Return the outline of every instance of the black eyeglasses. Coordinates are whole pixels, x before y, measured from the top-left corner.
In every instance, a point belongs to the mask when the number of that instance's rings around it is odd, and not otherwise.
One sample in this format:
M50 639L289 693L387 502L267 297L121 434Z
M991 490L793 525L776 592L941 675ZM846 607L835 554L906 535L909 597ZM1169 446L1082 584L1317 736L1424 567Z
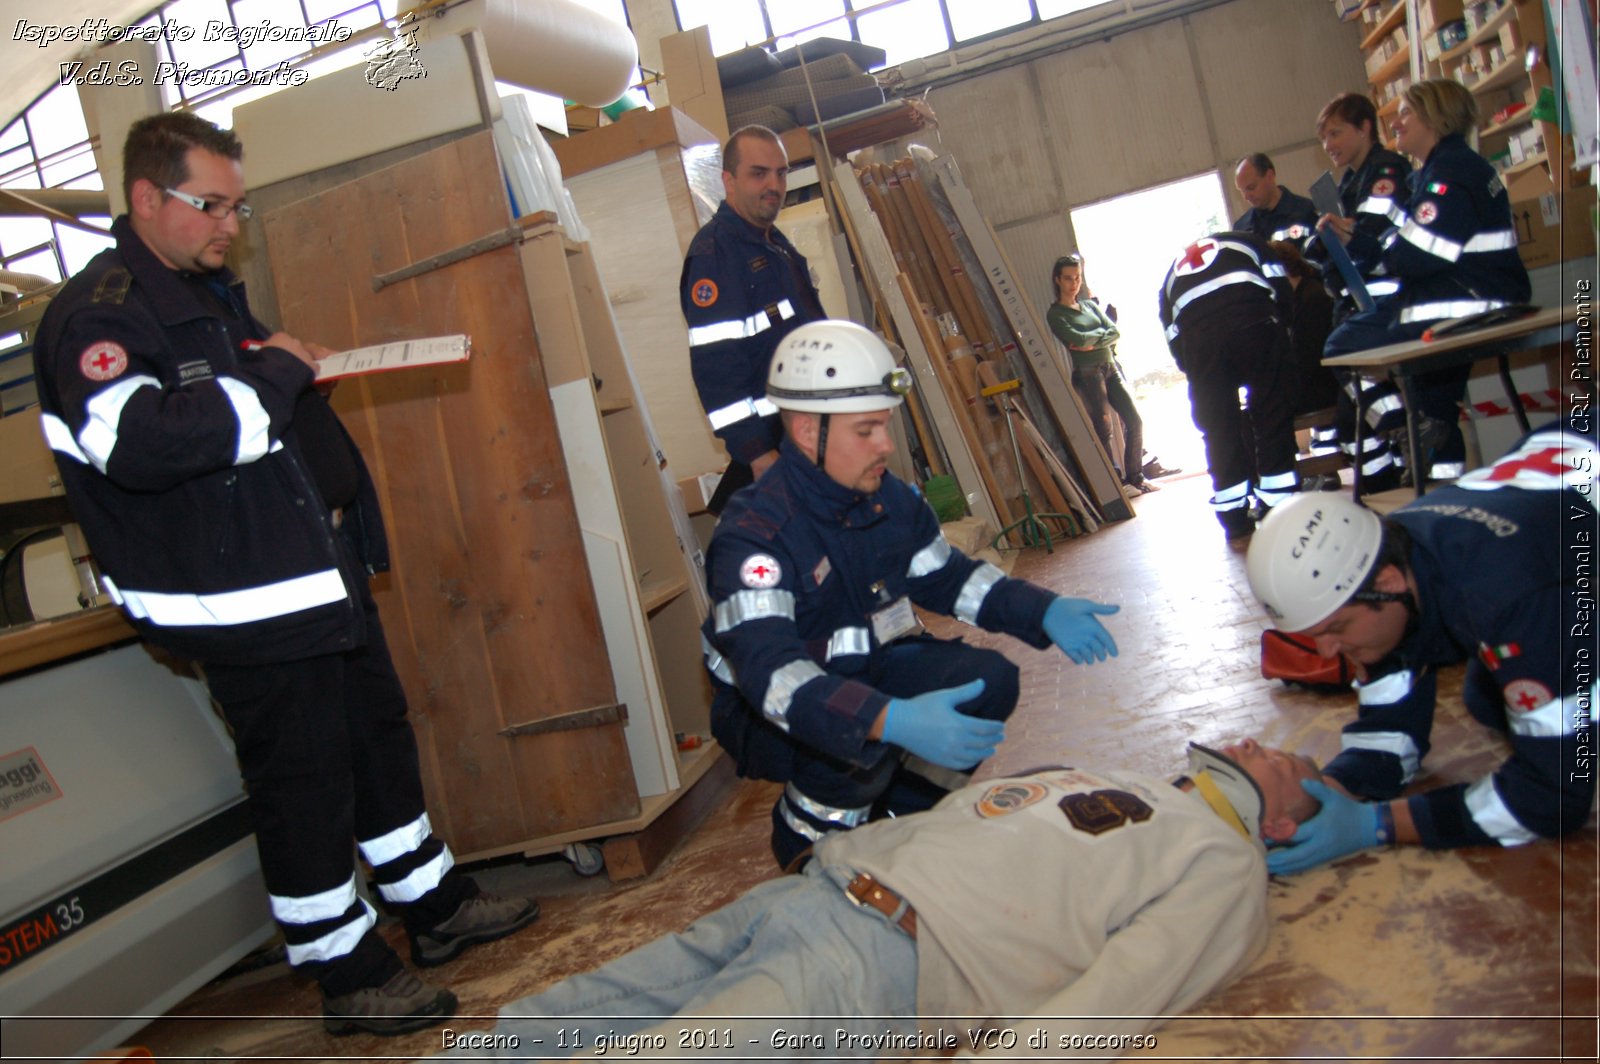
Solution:
M241 223L247 221L253 216L254 210L250 205L242 203L233 205L218 201L209 201L201 197L166 187L165 193L219 221L226 220L230 214L236 214Z

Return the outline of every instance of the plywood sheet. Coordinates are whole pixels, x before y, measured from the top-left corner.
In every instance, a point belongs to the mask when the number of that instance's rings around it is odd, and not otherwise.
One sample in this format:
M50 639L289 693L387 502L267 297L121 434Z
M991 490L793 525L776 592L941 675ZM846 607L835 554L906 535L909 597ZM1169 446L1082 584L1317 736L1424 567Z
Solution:
M633 815L639 809L621 724L507 739L498 733L506 727L616 702L614 687L516 247L499 247L374 293L371 278L504 229L510 220L490 134L485 131L271 213L265 227L286 330L334 347L464 331L473 337L475 355L465 364L356 378L341 385L334 401L379 481L395 567L380 583L378 597L398 667L413 705L431 808L460 854Z

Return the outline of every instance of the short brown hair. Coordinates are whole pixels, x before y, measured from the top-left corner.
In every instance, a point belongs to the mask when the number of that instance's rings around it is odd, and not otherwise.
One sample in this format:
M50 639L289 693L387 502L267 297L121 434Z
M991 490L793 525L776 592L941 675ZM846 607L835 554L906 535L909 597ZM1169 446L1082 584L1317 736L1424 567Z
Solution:
M1441 139L1452 134L1463 134L1476 127L1480 114L1477 101L1469 89L1453 79L1429 79L1414 83L1405 89L1403 95L1414 113L1436 137Z
M1335 119L1359 130L1363 124L1367 125L1369 138L1376 144L1379 139L1377 110L1371 98L1361 93L1346 93L1335 97L1319 113L1316 123L1316 132L1320 136L1327 123Z
M777 133L767 127L759 125L747 125L733 132L722 148L722 171L731 174L736 173L739 160L739 142L746 137L763 140L782 148L782 143Z
M1281 261L1286 271L1290 276L1302 279L1316 279L1318 275L1315 269L1308 264L1300 250L1292 241L1271 241L1270 246Z
M124 142L122 183L125 199L131 202L133 184L142 177L161 189L174 188L189 179L186 154L192 149L198 148L235 161L241 161L243 153L242 143L233 131L223 129L189 112L165 112L141 119L131 126Z

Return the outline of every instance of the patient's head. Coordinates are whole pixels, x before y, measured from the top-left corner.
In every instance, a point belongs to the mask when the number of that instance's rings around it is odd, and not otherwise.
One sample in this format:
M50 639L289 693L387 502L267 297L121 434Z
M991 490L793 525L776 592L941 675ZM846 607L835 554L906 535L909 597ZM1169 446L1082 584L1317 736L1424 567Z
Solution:
M1298 824L1312 817L1321 807L1301 786L1302 781L1323 778L1316 762L1304 756L1260 745L1254 738L1248 738L1216 749L1190 744L1191 775L1203 796L1213 785L1237 814L1247 835L1271 842L1284 842L1292 838Z

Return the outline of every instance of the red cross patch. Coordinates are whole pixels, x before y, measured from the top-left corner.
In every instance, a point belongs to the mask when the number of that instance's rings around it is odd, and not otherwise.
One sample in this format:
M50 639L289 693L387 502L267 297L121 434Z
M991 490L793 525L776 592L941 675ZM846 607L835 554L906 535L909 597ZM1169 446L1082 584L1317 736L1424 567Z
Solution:
M1518 679L1507 685L1503 691L1507 708L1513 712L1527 714L1552 701L1553 697L1549 689L1537 681L1528 679Z
M1386 178L1381 178L1373 184L1371 191L1372 195L1382 197L1387 197L1392 195L1396 188L1396 184L1392 179Z
M781 568L775 558L765 554L755 554L748 557L741 566L740 577L743 584L749 588L766 589L775 587L781 579Z
M713 305L717 300L719 293L718 287L715 282L708 278L703 278L694 282L690 291L692 302L697 306L703 308Z
M1457 482L1460 486L1481 490L1502 487L1515 487L1530 490L1556 490L1582 483L1581 473L1587 460L1577 448L1569 448L1559 445L1544 444L1536 437L1527 446L1507 455L1488 468L1471 471Z
M126 351L121 345L111 341L100 341L90 345L80 356L80 372L88 379L101 382L113 380L127 370L129 361Z
M1415 217L1418 222L1423 225L1431 224L1438 216L1438 206L1432 201L1425 201L1416 207Z
M1181 274L1197 272L1206 268L1214 261L1218 250L1217 244L1209 239L1201 239L1187 247L1174 264L1175 272Z

